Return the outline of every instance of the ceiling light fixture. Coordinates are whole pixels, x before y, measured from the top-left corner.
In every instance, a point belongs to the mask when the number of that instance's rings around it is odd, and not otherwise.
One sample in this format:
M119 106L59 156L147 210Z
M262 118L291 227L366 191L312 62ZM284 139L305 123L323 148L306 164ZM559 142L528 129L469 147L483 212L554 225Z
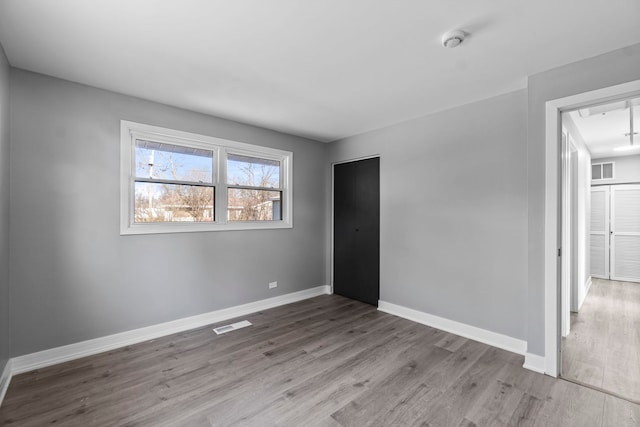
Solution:
M623 146L614 148L614 151L618 152L631 151L640 148L640 145L627 145Z
M461 30L453 30L446 33L442 36L442 46L449 48L454 48L460 45L464 40L467 34Z

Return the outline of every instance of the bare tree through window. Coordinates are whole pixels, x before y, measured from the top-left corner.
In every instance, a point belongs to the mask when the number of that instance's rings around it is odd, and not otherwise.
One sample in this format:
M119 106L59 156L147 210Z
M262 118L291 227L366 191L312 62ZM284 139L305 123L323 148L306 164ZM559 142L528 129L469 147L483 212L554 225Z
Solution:
M227 159L228 205L228 220L233 221L268 221L281 219L280 162L276 160L258 158L233 154L229 154Z
M136 160L135 207L134 222L169 222L182 221L193 222L214 221L213 153L212 151L154 142L138 140L136 144L135 156Z

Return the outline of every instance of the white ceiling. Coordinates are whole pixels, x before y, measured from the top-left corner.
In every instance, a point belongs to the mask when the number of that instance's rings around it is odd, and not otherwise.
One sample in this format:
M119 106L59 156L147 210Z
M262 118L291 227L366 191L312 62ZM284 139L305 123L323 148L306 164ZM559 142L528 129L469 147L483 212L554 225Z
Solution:
M640 154L640 97L630 100L623 100L574 111L569 113L592 156L595 159L599 158L614 157ZM630 112L629 103L633 103L634 129L634 148L630 150L618 151L617 148L626 148L630 146Z
M266 0L0 0L0 40L13 66L159 102L324 141L330 141L524 87L528 75L640 42L640 2L636 0L324 0L320 1ZM457 27L471 34L458 49L441 48L440 34Z

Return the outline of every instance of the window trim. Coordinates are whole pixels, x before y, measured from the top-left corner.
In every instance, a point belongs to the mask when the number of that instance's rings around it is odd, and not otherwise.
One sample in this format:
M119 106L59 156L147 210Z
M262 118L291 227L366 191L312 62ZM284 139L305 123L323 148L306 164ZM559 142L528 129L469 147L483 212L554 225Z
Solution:
M121 163L120 186L120 235L221 231L293 228L293 185L292 168L293 156L292 152L230 140L128 121L121 119L121 142L120 159ZM134 216L135 174L133 161L135 157L135 139L144 139L171 144L200 148L213 151L214 172L211 185L214 189L214 222L175 222L153 223L133 223ZM280 175L282 196L281 207L282 220L268 221L227 221L227 190L236 186L229 186L226 179L227 153L240 154L281 161Z

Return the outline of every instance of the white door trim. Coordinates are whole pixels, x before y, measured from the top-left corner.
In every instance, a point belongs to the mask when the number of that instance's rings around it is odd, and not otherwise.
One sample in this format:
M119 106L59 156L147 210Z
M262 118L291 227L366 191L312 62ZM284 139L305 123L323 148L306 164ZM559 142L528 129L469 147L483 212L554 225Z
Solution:
M562 223L562 280L562 288L561 319L562 336L565 337L570 333L570 303L571 289L570 291L572 277L571 270L573 251L571 241L572 237L571 228L572 220L571 216L572 198L571 187L572 183L571 174L571 144L567 134L563 129L562 136Z
M560 234L559 221L559 181L558 172L559 158L558 154L561 143L560 112L586 105L640 94L640 80L631 82L570 96L548 101L545 106L545 210L544 226L545 231L544 246L545 314L545 373L556 378L559 373L559 347L560 334L559 325L560 315L559 311L558 262L557 252Z

